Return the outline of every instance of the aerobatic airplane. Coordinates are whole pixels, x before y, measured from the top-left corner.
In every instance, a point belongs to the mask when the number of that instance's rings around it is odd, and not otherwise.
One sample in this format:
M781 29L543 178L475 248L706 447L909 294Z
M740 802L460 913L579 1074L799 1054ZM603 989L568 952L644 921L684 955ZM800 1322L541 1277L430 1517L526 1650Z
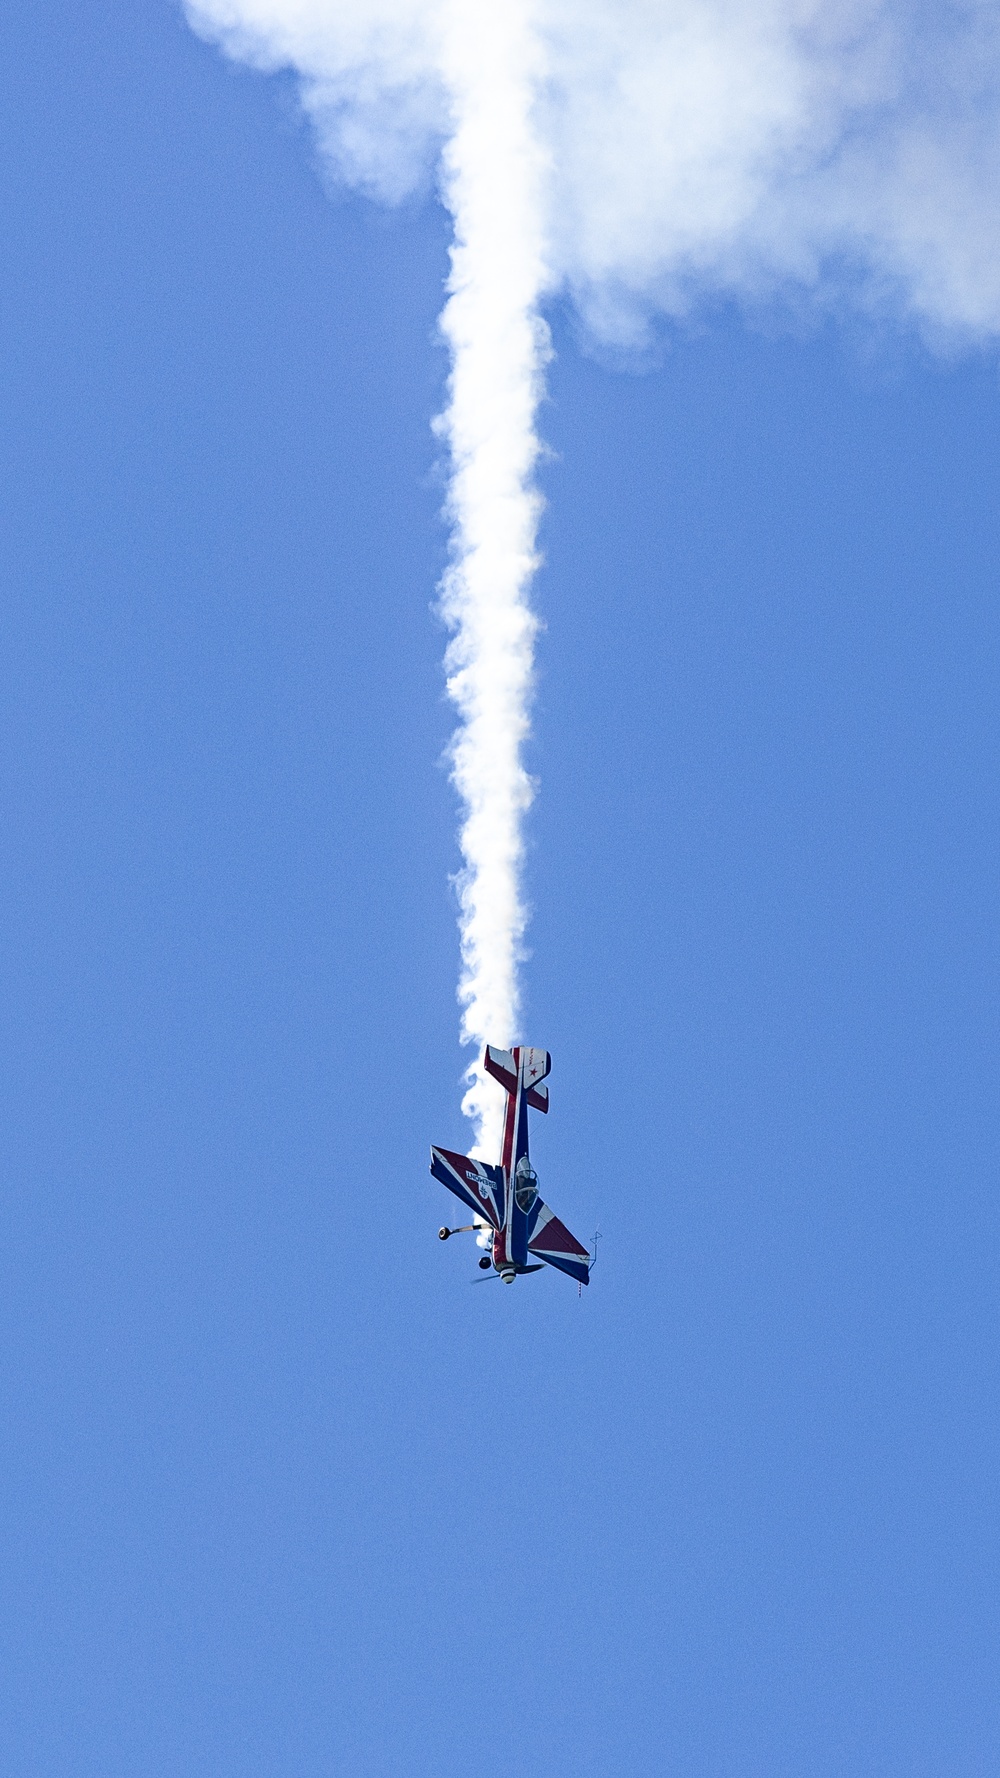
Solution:
M538 1271L544 1262L569 1274L581 1284L588 1284L592 1258L539 1197L536 1177L529 1159L528 1108L548 1112L548 1089L541 1084L551 1069L549 1052L523 1047L508 1051L490 1047L485 1050L484 1069L506 1089L507 1100L500 1165L494 1166L432 1146L430 1172L474 1212L474 1223L459 1229L440 1228L439 1239L446 1240L454 1233L476 1230L479 1245L493 1250L478 1261L483 1271L493 1268L503 1282L512 1283L518 1274Z

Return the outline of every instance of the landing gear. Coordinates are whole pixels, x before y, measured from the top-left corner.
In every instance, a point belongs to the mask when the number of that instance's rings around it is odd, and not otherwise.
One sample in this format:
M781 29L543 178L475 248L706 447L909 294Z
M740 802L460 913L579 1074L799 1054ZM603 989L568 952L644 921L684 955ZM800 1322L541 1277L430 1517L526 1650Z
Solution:
M446 1241L450 1236L452 1232L448 1227L441 1227L438 1232L438 1238L442 1241Z
M480 1270L489 1270L493 1261L487 1256L483 1256L478 1263Z

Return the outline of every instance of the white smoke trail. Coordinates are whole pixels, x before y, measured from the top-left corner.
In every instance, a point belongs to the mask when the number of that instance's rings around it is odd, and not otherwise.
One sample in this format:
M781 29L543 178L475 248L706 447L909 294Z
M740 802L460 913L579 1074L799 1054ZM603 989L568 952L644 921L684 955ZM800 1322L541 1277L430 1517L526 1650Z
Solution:
M518 964L526 916L521 892L522 821L533 792L522 759L529 718L535 621L528 601L538 517L536 413L548 344L539 298L568 291L592 337L621 346L642 346L658 317L687 315L705 297L833 310L849 305L914 328L933 346L982 345L1000 338L1000 9L988 0L560 0L185 0L194 28L260 69L294 68L326 159L336 177L391 203L419 188L436 161L455 229L449 297L441 322L452 351L451 397L440 427L451 454L450 510L454 548L442 604L455 633L448 655L449 687L463 720L454 747L454 778L463 800L461 906L463 1036L508 1045L518 1019ZM496 1146L493 1095L477 1078L465 1100L485 1152Z
M238 54L268 64L292 59L316 85L315 109L337 112L339 150L364 164L366 181L395 196L401 188L398 117L430 121L443 138L440 190L454 223L448 298L440 321L452 358L447 409L437 424L451 456L447 508L452 528L452 562L442 585L442 610L454 634L447 653L448 689L462 720L452 745L453 779L462 800L460 902L462 1038L478 1047L462 1109L477 1125L474 1152L493 1157L500 1145L501 1095L481 1070L483 1044L509 1046L516 1036L519 1002L518 973L526 915L522 886L523 820L534 791L522 757L528 731L537 622L529 603L540 501L533 477L539 450L535 423L549 336L537 308L548 279L544 250L545 158L533 126L534 99L545 69L529 0L483 5L474 0L338 6L319 0L210 0L191 13ZM367 68L387 51L392 69L374 81L356 70L349 85L353 97L390 90L392 103L371 127L349 106L346 150L341 92L344 67ZM436 98L426 98L427 69L432 69Z
M443 61L453 125L444 153L443 192L455 223L449 298L440 322L453 354L449 405L440 425L450 447L452 469L448 506L454 529L454 561L444 583L443 608L456 633L448 652L448 689L463 719L453 745L454 779L465 806L460 839L465 866L459 883L462 959L463 1038L481 1050L487 1040L507 1047L517 1034L519 951L526 920L521 878L523 816L533 792L521 755L528 728L536 621L528 602L540 505L532 478L539 450L535 420L549 336L537 308L547 278L543 245L543 157L533 130L531 111L542 61L524 0L507 0L500 6L472 7L459 1L450 9ZM487 1157L499 1147L498 1093L476 1062L463 1109L477 1122L477 1144Z

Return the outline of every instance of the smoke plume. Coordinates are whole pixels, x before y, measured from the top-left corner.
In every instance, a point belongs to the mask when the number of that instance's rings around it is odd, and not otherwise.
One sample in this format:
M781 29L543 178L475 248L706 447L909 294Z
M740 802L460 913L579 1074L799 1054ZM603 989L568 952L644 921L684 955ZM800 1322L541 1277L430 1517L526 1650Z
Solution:
M536 414L548 348L541 302L567 295L592 339L625 350L644 349L661 317L681 318L707 302L855 311L907 326L935 348L985 345L1000 331L1000 12L990 0L451 0L187 0L194 28L263 70L293 69L331 176L388 203L436 186L454 221L451 276L441 323L453 356L447 409L439 424L449 449L452 558L442 604L455 633L447 656L449 689L461 715L452 760L463 807L461 901L463 1036L508 1045L518 1031L517 969L526 918L520 882L523 816L532 796L521 754L529 723L535 621L529 601L538 515ZM465 1103L486 1150L495 1145L492 1099L477 1076Z
M449 292L441 323L452 353L449 404L440 427L449 442L452 469L448 502L455 558L444 581L443 608L456 633L447 655L448 689L463 721L453 743L454 779L465 807L460 839L465 866L459 883L462 956L463 1037L481 1049L490 1039L505 1048L514 1038L518 1009L517 964L525 917L520 881L523 814L532 797L521 754L528 727L535 622L526 596L534 568L538 497L531 484L538 451L535 418L548 335L536 308L544 285L542 157L532 126L533 97L540 59L523 0L499 7L455 7L443 47L451 125L443 154L442 190L455 223ZM463 1108L478 1121L480 1142L496 1149L496 1088L476 1072Z

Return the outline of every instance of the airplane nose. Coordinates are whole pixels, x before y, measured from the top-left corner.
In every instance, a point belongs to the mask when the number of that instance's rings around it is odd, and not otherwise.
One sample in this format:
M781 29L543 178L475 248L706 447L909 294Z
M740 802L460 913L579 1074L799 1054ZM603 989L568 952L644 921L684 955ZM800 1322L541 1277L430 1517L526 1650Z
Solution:
M516 1272L511 1269L507 1269L500 1272L501 1281L507 1284L512 1284L515 1280L516 1276Z

